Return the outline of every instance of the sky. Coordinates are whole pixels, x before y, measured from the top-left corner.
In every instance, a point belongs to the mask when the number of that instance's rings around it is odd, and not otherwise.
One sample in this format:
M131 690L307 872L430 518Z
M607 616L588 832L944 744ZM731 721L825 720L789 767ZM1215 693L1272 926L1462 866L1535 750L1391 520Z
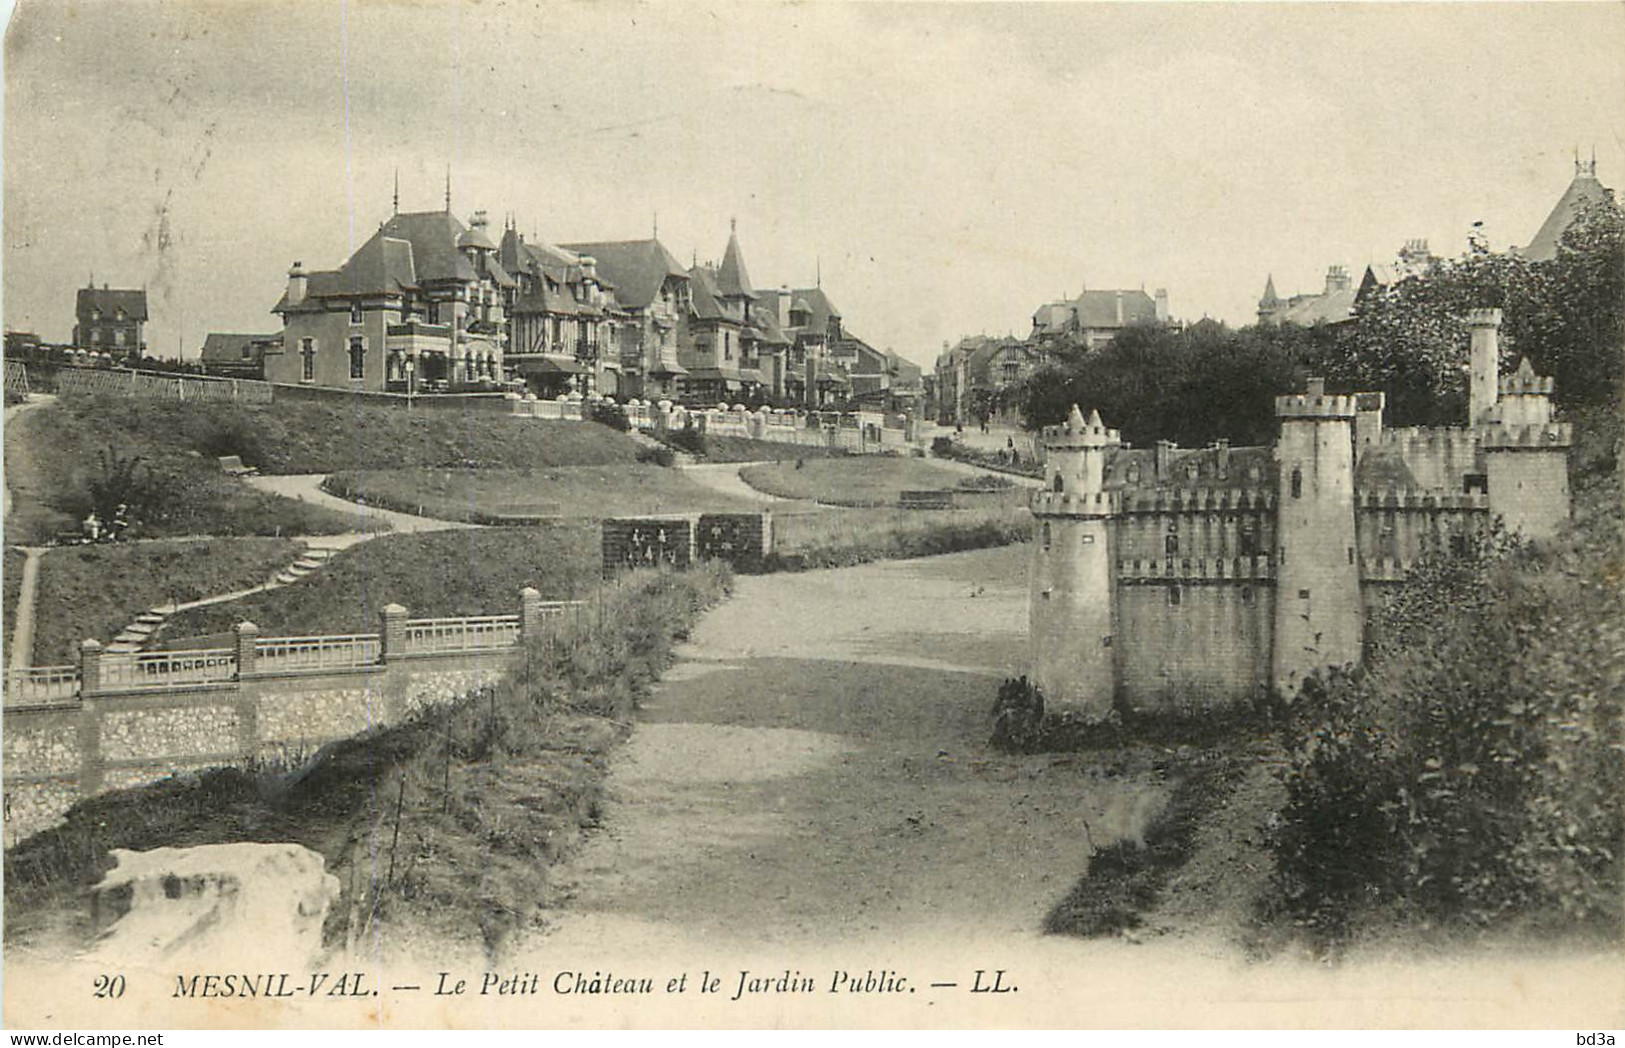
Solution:
M683 262L719 260L733 219L756 286L823 284L854 334L929 366L944 343L968 334L1027 333L1036 307L1090 288L1168 288L1174 316L1249 323L1268 274L1282 294L1320 290L1327 265L1388 261L1410 237L1454 256L1477 220L1497 247L1527 242L1571 178L1576 146L1615 189L1625 177L1625 4L1109 4L441 3L434 0L21 0L4 41L4 326L67 341L77 288L94 281L149 289L149 353L196 357L208 331L269 332L290 263L334 269L388 217L397 171L403 210L440 210L449 168L453 210L465 221L476 208L551 242L646 238L653 231Z

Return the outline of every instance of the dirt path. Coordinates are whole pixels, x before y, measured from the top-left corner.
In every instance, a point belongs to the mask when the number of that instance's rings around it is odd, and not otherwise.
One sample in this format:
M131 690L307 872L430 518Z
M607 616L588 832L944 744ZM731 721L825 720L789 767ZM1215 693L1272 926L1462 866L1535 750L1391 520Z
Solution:
M803 506L816 507L815 503L783 498L766 493L748 484L741 475L741 469L755 463L697 463L680 467L686 476L709 490L730 497L782 508Z
M472 524L417 516L362 504L336 497L322 490L321 485L326 478L321 474L247 476L245 482L263 491L282 496L309 502L355 516L357 532L366 531L368 521L384 521L397 533L418 532L477 527Z
M6 665L7 669L22 669L32 666L32 659L34 632L34 615L37 598L40 561L46 551L40 548L24 547L25 558L15 611L15 620Z
M1024 547L831 571L740 578L734 598L708 616L643 713L632 739L616 761L603 829L562 874L571 897L554 934L540 944L640 942L729 942L744 948L925 937L1035 937L1046 911L1086 867L1091 850L1083 825L1087 819L1099 844L1140 830L1147 794L1160 795L1160 783L1108 778L1070 758L1011 758L987 748L988 710L1000 679L1019 670L1025 649Z

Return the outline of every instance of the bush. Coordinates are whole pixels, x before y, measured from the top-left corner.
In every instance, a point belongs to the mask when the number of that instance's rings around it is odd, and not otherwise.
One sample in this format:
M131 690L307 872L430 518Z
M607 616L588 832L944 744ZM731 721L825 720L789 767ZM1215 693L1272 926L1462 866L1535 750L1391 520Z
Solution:
M623 433L629 432L631 428L630 420L624 408L612 401L599 400L597 401L587 401L585 406L587 419L609 427Z
M684 452L700 457L706 457L708 446L706 434L701 430L688 425L682 430L668 431L665 442L670 446Z
M671 447L662 446L653 448L645 447L639 449L636 459L637 463L650 463L669 468L674 467L676 463L676 454Z
M1625 790L1625 754L1618 748L1625 700L1618 683L1625 632L1618 591L1607 580L1620 555L1617 535L1598 541L1575 535L1542 551L1491 541L1467 555L1422 566L1373 624L1363 671L1326 673L1307 682L1294 708L1285 808L1274 839L1277 891L1261 912L1266 921L1303 929L1319 947L1333 951L1375 922L1468 933L1509 923L1570 933L1619 934L1625 876L1625 819L1617 800Z
M1023 676L1006 680L1000 688L992 710L993 719L992 744L999 749L1018 752L1026 752L1039 738L1045 714L1042 691Z
M949 436L938 436L932 439L931 450L933 455L941 457L952 457L955 450L955 442Z

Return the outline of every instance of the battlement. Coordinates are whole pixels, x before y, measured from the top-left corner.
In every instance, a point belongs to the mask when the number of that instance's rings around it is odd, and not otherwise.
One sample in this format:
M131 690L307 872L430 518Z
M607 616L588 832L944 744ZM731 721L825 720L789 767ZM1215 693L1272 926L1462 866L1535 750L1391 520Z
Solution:
M1274 510L1277 494L1273 489L1253 488L1226 489L1206 488L1165 488L1123 492L1119 511L1126 514L1153 514Z
M1527 357L1524 357L1515 373L1499 378L1499 391L1501 396L1525 396L1552 395L1555 389L1555 382L1551 377L1536 375Z
M1379 491L1360 491L1355 494L1355 507L1360 510L1405 511L1487 511L1489 507L1488 496L1483 492L1403 491L1396 489L1386 489Z
M1345 420L1355 418L1359 410L1357 397L1352 395L1329 395L1324 392L1324 379L1312 378L1308 380L1306 393L1280 396L1275 398L1275 414L1282 419L1296 418Z
M1121 557L1117 563L1117 579L1124 584L1171 582L1273 582L1275 575L1274 563L1268 555L1245 557L1218 557L1130 559Z
M1039 516L1061 516L1100 517L1117 514L1122 500L1118 492L1066 493L1039 490L1032 492L1029 507L1032 513Z
M1383 430L1379 442L1380 447L1397 449L1407 456L1421 450L1443 450L1458 454L1473 451L1479 438L1477 431L1462 427L1400 427Z
M1555 423L1520 424L1493 423L1485 427L1481 440L1481 445L1485 451L1521 451L1565 450L1573 444L1572 426L1567 423Z
M1120 431L1105 426L1097 410L1092 410L1088 418L1084 418L1078 406L1073 404L1065 425L1043 427L1041 431L1041 441L1047 449L1056 450L1099 448L1121 444Z
M1498 308L1474 308L1467 311L1464 317L1464 323L1469 328L1492 328L1499 329L1502 321L1502 310Z

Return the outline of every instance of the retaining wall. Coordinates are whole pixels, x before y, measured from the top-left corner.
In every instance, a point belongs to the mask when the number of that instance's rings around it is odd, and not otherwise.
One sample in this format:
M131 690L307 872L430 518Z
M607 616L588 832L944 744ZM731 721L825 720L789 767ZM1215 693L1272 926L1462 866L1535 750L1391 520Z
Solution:
M233 648L217 652L155 653L133 657L107 656L93 640L85 643L78 674L44 688L25 689L16 673L11 677L3 741L5 846L55 824L75 801L109 790L143 785L179 773L255 761L297 766L327 743L400 722L425 706L443 703L499 679L525 638L537 636L580 604L542 602L534 590L526 590L519 615L410 620L397 604L385 607L381 633L347 637L261 638L250 622L237 627Z

